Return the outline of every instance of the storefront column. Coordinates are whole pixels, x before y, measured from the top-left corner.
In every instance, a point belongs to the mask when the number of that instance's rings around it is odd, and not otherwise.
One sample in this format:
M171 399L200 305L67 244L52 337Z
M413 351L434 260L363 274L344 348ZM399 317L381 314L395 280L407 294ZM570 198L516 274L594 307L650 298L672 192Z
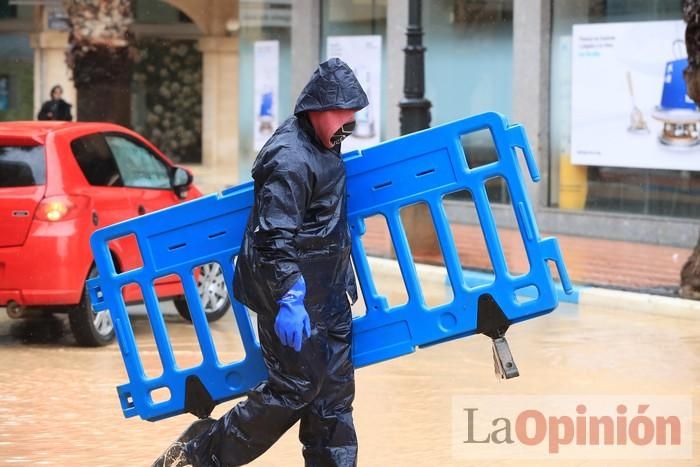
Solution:
M220 36L208 36L199 39L199 47L203 55L202 118L202 164L207 167L215 167L230 171L231 181L238 181L238 144L239 138L238 105L238 73L239 51L238 37Z
M386 107L383 113L385 117L385 139L391 139L400 136L399 102L403 97L404 73L404 64L405 54L402 49L406 46L406 33L408 22L408 0L388 0L387 7L386 45L387 55L386 77L387 83L387 92ZM424 6L430 5L427 1Z
M527 132L530 144L536 158L542 179L538 184L528 184L529 194L536 209L543 206L547 201L549 152L549 77L550 45L551 5L550 0L518 0L513 2L513 110L512 121L523 124Z
M292 99L296 99L299 94L320 62L320 53L321 49L320 38L320 31L321 15L320 6L321 0L300 0L293 2L292 11L291 40L292 86L291 93Z
M46 31L30 34L30 43L34 51L34 115L36 116L43 102L50 98L50 91L53 86L60 85L63 89L63 99L73 105L72 112L74 119L77 114L77 94L72 79L72 74L67 64L65 55L68 44L68 33L59 31Z

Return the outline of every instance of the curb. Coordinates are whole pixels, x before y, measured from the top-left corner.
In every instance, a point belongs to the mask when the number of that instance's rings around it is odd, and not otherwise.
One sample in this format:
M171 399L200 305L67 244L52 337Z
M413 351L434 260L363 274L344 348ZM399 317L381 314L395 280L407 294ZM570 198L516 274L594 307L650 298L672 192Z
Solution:
M560 283L556 283L557 294L560 302L576 304L588 307L594 307L652 314L667 317L682 319L700 319L700 302L686 299L595 287L583 286L574 286L574 293L570 295L565 294ZM417 263L415 266L421 283L445 286L449 283L445 267ZM399 280L397 276L398 265L395 260L377 257L368 257L368 261L374 274L389 280ZM467 285L475 286L493 281L493 274L472 270L463 270L464 278Z
M617 310L651 314L672 318L697 320L700 316L700 301L689 300L680 298L660 296L641 293L592 287L581 290L579 303L584 306L609 308L613 307Z

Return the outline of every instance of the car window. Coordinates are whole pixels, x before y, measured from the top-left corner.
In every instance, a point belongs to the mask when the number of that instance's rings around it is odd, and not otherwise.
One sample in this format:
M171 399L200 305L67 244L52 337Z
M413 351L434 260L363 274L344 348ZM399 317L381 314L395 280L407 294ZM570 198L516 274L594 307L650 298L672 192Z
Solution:
M171 183L169 170L162 160L146 147L128 137L109 134L105 138L113 154L123 178L124 185L128 187L171 189Z
M106 142L102 134L91 134L76 139L70 143L73 154L88 182L94 186L123 186L123 182L116 164L109 147Z
M46 172L44 150L44 146L6 146L0 145L0 187L9 187L32 186L45 184Z

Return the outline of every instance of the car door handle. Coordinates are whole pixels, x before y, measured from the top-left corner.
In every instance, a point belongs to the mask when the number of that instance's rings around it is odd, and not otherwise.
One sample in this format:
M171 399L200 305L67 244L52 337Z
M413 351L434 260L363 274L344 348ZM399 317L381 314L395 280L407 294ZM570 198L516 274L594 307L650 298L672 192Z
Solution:
M92 222L94 226L98 226L99 222L99 217L96 211L93 211L92 214Z
M146 211L143 205L139 205L137 210L139 215L142 215L146 213Z

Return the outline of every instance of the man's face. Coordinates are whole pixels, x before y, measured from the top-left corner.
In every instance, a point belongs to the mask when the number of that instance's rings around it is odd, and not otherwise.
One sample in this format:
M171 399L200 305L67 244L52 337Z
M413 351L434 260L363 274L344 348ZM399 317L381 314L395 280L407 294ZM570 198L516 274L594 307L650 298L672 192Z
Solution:
M56 100L61 99L62 97L62 89L60 88L55 88L52 94L52 98Z
M309 118L320 141L329 149L339 145L345 138L351 134L355 124L355 110L349 109L333 109L322 111L310 111L308 114Z

